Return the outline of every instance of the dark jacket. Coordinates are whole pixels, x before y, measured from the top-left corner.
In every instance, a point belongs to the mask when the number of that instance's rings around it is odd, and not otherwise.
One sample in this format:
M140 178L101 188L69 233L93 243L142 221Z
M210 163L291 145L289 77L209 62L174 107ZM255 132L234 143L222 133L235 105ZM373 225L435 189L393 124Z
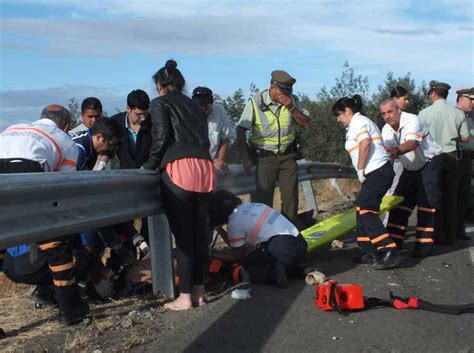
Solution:
M138 133L135 147L132 141L130 141L129 133L126 126L125 119L127 119L127 112L123 112L110 117L119 123L123 130L123 142L118 147L116 152L119 160L121 169L135 169L139 168L148 161L148 159L152 143L151 130L151 120L149 116L146 119L142 124Z
M92 140L92 136L89 128L88 130L81 131L74 133L69 134L72 139L78 147L79 153L77 164L77 170L93 170L98 157L98 155L94 148Z
M152 123L152 137L153 141L149 161L143 165L145 169L155 169L175 160L183 158L199 158L212 160L209 153L209 142L208 135L207 120L202 109L199 104L183 94L178 92L173 92L166 95L153 99L150 104L150 112Z

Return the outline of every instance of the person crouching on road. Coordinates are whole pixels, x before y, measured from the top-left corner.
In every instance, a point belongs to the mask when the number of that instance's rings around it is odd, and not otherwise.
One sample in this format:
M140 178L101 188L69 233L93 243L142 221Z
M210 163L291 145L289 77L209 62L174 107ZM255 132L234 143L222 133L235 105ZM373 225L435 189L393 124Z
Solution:
M288 287L288 276L304 276L303 263L307 248L307 243L293 224L279 212L262 203L252 203L242 204L241 200L232 193L224 190L220 190L212 193L210 211L210 225L216 227L227 224L227 232L221 230L220 234L233 251L229 254L211 254L214 258L225 261L241 262L252 283L263 284L275 284L281 288Z
M357 262L373 264L376 270L388 269L397 266L400 260L396 245L389 235L383 224L379 218L380 204L383 197L392 184L394 177L394 172L387 153L384 148L380 132L375 123L362 114L362 101L360 95L356 95L351 98L347 97L340 98L333 106L332 110L337 119L346 129L346 137L345 148L350 154L353 165L357 172L358 178L361 183L361 190L356 201L357 210L356 216L358 237L357 241L361 251L361 255L355 259Z
M78 157L78 148L67 134L71 121L70 112L62 106L53 104L43 109L40 120L27 124L18 124L11 126L0 134L0 174L48 172L68 172L75 171ZM61 321L68 324L72 324L81 321L89 312L89 305L82 300L76 281L74 269L74 261L69 235L39 242L40 255L44 261L40 265L54 286L54 290L57 298ZM12 258L21 255L24 250L30 251L29 247L25 245L16 250L5 254L4 268ZM11 271L7 270L5 272L8 276ZM37 266L36 261L30 266ZM37 250L35 246L33 253ZM28 273L33 274L34 270Z

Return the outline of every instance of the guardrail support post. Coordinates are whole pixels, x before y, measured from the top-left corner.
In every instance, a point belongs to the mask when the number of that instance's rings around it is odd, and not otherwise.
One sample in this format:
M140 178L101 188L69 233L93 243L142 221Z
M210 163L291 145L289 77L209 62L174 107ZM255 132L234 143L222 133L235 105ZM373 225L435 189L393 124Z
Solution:
M339 186L338 181L336 178L332 178L331 177L330 182L332 186L336 191L340 197L344 197L344 196Z
M318 208L312 185L311 180L308 180L301 182L303 189L306 203L308 210L314 210L314 214L316 219L318 218Z
M172 242L171 233L166 215L164 213L148 216L148 221L150 241L153 293L156 294L161 293L171 299L175 299L174 274L172 248Z

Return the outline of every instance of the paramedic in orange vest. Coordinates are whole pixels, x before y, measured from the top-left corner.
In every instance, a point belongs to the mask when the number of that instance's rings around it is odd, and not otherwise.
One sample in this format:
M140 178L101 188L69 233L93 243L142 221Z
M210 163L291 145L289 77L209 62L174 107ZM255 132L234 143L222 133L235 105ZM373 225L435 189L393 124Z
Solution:
M381 270L396 267L400 261L396 245L390 237L385 227L379 218L380 204L383 197L392 184L394 177L394 172L387 153L384 148L380 132L375 123L362 114L362 99L358 94L351 98L345 97L340 99L333 105L332 110L337 119L346 129L346 138L345 149L349 152L353 165L357 172L358 178L361 184L361 190L356 201L357 210L356 216L358 237L357 241L362 251L360 257L355 259L359 262L373 264L375 270Z

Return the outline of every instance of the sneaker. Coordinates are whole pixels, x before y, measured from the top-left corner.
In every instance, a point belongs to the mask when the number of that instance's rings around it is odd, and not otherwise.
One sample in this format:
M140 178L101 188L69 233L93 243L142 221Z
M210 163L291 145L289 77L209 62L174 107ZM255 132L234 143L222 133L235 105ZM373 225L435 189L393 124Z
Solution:
M356 256L353 258L353 262L359 264L367 264L372 265L376 263L377 259L376 254L374 253L360 253L360 254Z
M276 286L279 288L287 288L289 285L288 278L286 272L286 267L282 262L278 261L276 261L274 266L274 270Z
M400 263L401 259L401 258L396 249L389 249L391 250L384 251L379 253L377 260L373 267L376 270L381 270L390 269L395 267Z

